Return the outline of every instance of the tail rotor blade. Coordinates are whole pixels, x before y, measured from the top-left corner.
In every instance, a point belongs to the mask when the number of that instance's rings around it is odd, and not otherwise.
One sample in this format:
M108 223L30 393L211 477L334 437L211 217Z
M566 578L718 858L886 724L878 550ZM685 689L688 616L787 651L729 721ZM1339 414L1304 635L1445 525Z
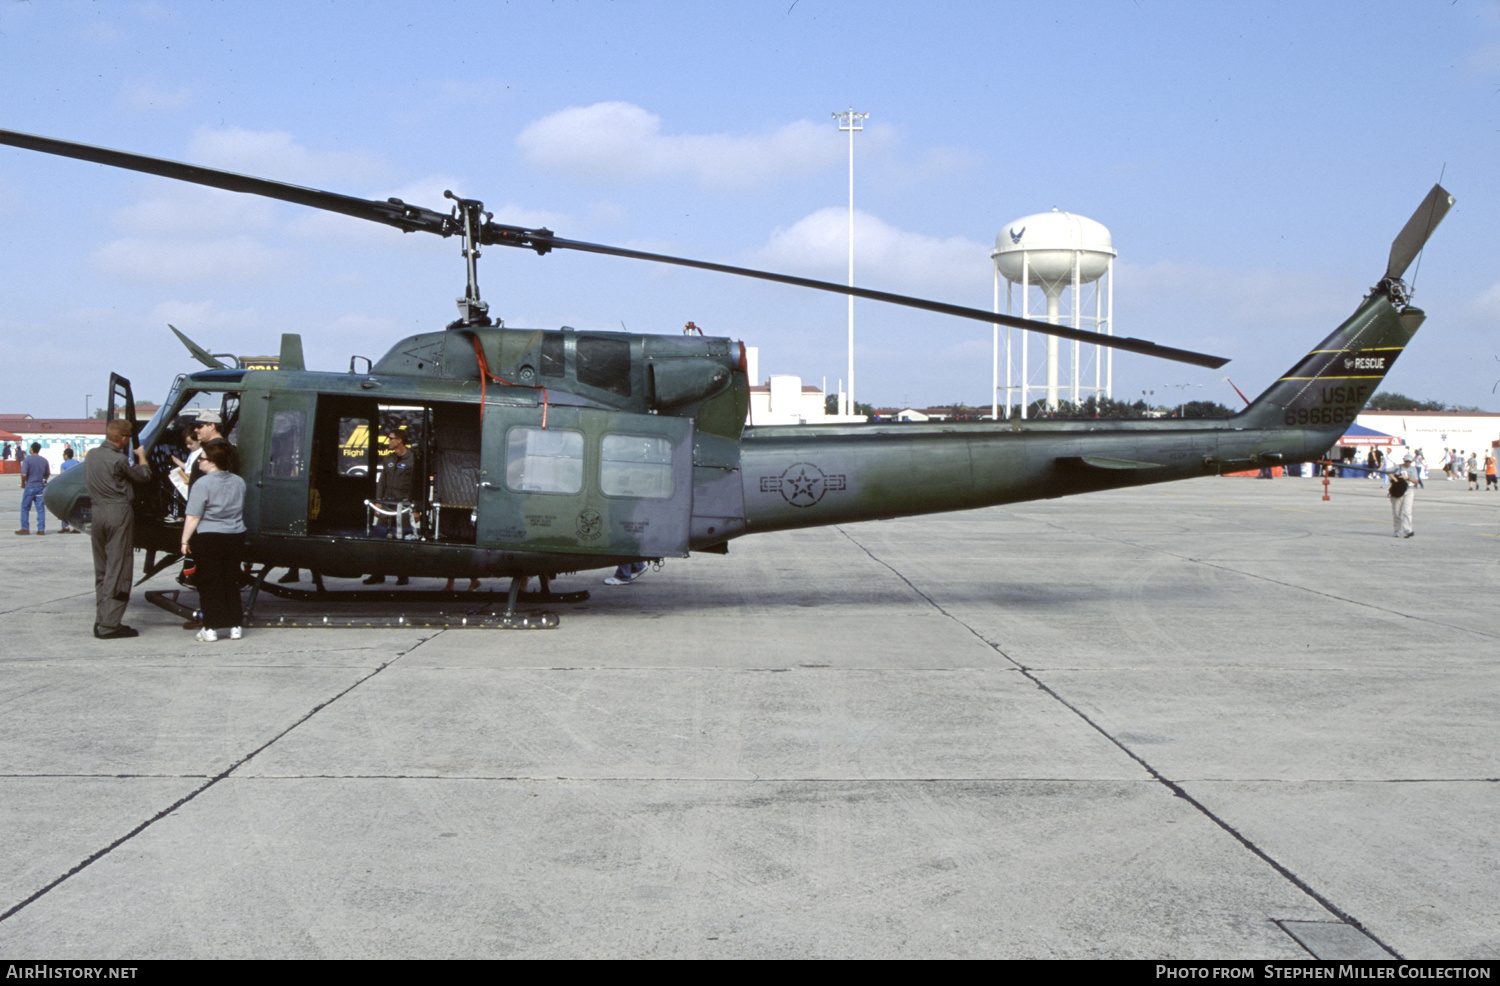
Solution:
M1435 185L1393 242L1385 277L1400 279L1421 251L1429 237L1454 204L1455 198L1439 185Z

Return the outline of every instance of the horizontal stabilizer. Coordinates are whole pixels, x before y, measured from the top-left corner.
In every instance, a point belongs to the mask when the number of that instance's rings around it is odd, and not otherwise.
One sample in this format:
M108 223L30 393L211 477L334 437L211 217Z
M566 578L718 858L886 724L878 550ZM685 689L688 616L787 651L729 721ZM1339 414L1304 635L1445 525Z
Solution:
M1077 456L1075 457L1062 457L1057 460L1060 465L1079 467L1095 470L1120 471L1157 469L1163 466L1157 463L1099 456Z

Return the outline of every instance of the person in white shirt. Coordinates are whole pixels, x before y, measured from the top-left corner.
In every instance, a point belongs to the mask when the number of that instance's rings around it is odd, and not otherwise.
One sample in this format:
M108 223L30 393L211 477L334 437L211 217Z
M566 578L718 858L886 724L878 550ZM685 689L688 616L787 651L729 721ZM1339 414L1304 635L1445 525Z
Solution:
M1417 485L1417 472L1413 465L1414 460L1412 455L1408 453L1400 466L1393 465L1387 470L1389 482L1387 493L1391 503L1393 519L1394 536L1400 538L1411 538L1414 533L1412 522L1414 496Z

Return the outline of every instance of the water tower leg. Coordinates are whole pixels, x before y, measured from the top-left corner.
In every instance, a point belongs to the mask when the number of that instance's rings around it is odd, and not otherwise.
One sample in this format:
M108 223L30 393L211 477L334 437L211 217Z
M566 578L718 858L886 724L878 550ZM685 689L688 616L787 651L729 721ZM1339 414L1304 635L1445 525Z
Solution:
M1046 400L1049 410L1056 410L1059 405L1059 339L1055 336L1047 336L1046 361L1047 387ZM1058 323L1058 299L1061 292L1047 289L1047 320L1054 325Z

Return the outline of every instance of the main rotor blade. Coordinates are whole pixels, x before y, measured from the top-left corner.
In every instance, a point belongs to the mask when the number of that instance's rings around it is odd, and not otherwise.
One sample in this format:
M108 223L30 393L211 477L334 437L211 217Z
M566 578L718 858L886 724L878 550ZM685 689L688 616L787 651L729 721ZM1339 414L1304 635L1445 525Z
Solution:
M1393 242L1385 278L1401 278L1424 246L1428 238L1454 204L1455 198L1436 183Z
M540 250L544 246L665 263L755 278L1012 327L1068 339L1209 368L1218 368L1228 363L1228 359L1157 344L1131 337L1118 337L951 304L789 275L540 235L541 231L532 231L533 237L527 242L518 242L510 229L502 227L508 236L505 242Z
M448 237L462 230L454 217L392 199L384 201L369 200L163 159L42 136L0 129L0 143L241 193L254 194L394 226L406 232L425 231ZM1128 337L1117 337L955 305L771 272L559 238L546 229L532 229L485 222L480 235L481 243L524 247L543 254L555 248L659 262L755 278L1007 326L1101 346L1211 368L1219 368L1229 360Z
M258 195L394 226L405 231L427 231L446 236L460 231L450 216L393 200L382 201L370 200L137 154L36 135L0 129L0 143L236 192Z

